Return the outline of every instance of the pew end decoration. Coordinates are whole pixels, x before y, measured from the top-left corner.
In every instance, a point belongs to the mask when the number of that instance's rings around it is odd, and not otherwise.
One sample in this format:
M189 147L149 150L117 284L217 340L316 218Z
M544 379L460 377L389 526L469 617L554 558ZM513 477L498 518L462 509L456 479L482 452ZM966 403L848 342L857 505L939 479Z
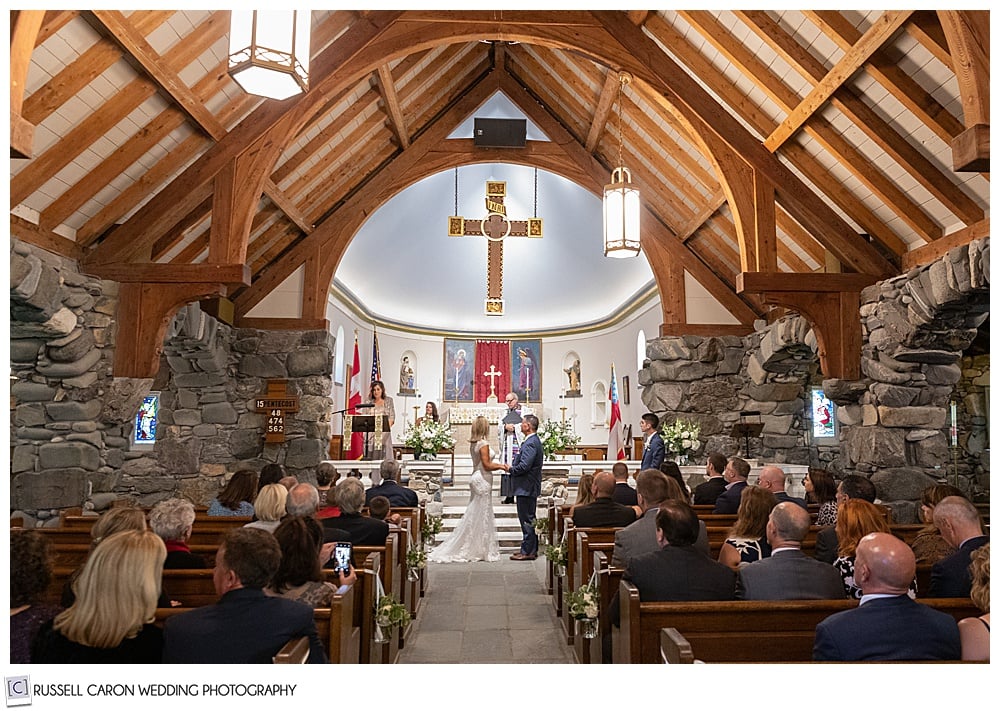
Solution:
M592 576L591 581L575 590L566 592L565 598L567 612L579 622L580 632L584 639L593 639L597 633L597 622L600 606L600 589Z
M455 439L449 424L426 420L417 425L410 425L406 431L403 442L407 446L412 448L414 452L414 458L418 460L430 460L434 458L438 451L452 449L455 445Z
M533 527L536 533L539 537L543 537L547 535L549 531L550 522L548 517L537 517L534 522Z
M546 545L544 549L544 555L553 564L555 574L559 577L565 576L566 572L566 566L568 561L567 548L563 541L558 544L552 545Z
M666 452L680 463L686 462L689 456L701 448L700 435L700 423L678 419L673 423L661 425L660 433L664 443Z
M435 536L443 530L443 517L427 514L421 528L421 539L425 545L433 542Z
M394 628L404 626L410 622L411 616L405 605L401 603L391 594L384 594L379 597L375 607L375 633L374 642L379 643L386 643L390 641Z
M419 579L419 571L427 567L427 553L421 548L412 546L407 549L405 558L407 567L407 579L412 582Z
M549 419L542 423L537 430L537 434L542 444L545 459L551 459L556 451L574 448L580 441L580 437L573 433L572 424L568 422L559 422Z

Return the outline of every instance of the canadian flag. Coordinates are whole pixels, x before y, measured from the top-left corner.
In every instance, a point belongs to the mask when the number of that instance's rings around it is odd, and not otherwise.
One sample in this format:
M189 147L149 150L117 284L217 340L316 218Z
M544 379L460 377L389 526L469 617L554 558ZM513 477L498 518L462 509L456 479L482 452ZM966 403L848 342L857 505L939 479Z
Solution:
M361 391L360 360L357 333L355 339L353 359L350 382L350 391L348 403L348 414L357 414L354 408L362 402ZM362 432L352 432L350 446L345 457L347 459L361 459L363 455L364 443Z
M607 453L607 461L625 460L625 455L623 429L614 363L611 368L610 393L611 413L610 417L609 434Z

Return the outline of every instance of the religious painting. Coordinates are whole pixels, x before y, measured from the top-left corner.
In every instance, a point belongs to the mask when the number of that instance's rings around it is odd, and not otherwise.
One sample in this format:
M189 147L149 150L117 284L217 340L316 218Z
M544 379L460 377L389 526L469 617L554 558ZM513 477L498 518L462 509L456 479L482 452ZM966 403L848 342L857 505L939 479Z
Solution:
M416 383L415 372L416 358L412 351L405 351L401 357L399 376L399 388L397 395L406 397L416 395Z
M521 402L539 402L541 394L541 339L526 339L511 341L512 388Z
M475 340L445 338L444 343L443 402L474 402L474 386L473 369L475 362Z

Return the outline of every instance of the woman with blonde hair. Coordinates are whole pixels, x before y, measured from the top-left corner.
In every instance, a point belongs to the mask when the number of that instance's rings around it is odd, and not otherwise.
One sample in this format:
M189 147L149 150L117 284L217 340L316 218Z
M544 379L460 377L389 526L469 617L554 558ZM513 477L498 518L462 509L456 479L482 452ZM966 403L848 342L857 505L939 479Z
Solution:
M162 539L151 531L124 531L112 535L101 541L90 556L74 586L76 601L41 630L32 651L32 661L36 663L160 663L163 644L162 631L153 622L160 592L160 583L166 549Z
M477 416L472 425L470 435L470 453L474 471L470 479L470 500L465 512L453 531L427 558L433 562L465 562L482 560L493 562L500 560L499 545L492 505L493 471L502 469L503 465L493 461L495 454L490 448L487 438L491 428L485 417Z
M970 596L976 607L985 613L979 617L962 619L958 624L961 640L962 660L988 662L990 658L990 543L987 543L971 553L970 571L972 579Z
M837 534L838 546L838 556L833 564L841 575L847 597L857 599L862 598L862 590L855 582L854 575L855 557L857 545L864 536L876 532L891 533L884 511L876 505L862 499L850 498L840 506L835 530ZM910 584L909 597L914 598L916 594L916 579Z
M741 566L758 561L770 556L771 548L766 536L766 527L771 510L777 505L777 500L771 492L758 486L746 486L742 493L736 520L719 552L718 561L736 570Z
M595 499L593 492L594 473L590 472L583 472L578 480L576 500L569 510L569 517L572 518L572 515L576 508L592 503Z
M282 483L264 485L258 494L254 502L254 508L257 520L247 524L243 527L258 528L273 533L277 528L286 514L286 502L289 491Z
M145 531L147 527L146 514L142 509L132 506L120 506L112 508L97 518L90 531L92 541L88 557L100 542L113 534L124 531ZM72 573L64 586L60 602L62 607L68 608L75 602L74 584L82 571L82 566Z

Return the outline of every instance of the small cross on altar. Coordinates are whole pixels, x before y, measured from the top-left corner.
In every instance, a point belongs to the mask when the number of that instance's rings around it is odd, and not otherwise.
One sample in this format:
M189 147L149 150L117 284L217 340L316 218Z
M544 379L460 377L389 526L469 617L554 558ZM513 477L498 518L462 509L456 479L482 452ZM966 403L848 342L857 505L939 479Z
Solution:
M495 391L496 383L496 378L502 375L501 371L496 370L495 365L491 364L489 371L484 372L483 376L490 379L490 394L486 401L489 404L495 404L499 402Z
M480 220L468 219L458 216L449 216L448 221L448 236L456 237L467 236L485 236L488 241L487 266L487 297L485 303L485 315L502 316L504 307L502 292L503 260L503 240L507 237L523 237L542 238L542 218L530 218L526 220L508 220L504 200L506 192L506 181L486 181L486 200L487 218Z

